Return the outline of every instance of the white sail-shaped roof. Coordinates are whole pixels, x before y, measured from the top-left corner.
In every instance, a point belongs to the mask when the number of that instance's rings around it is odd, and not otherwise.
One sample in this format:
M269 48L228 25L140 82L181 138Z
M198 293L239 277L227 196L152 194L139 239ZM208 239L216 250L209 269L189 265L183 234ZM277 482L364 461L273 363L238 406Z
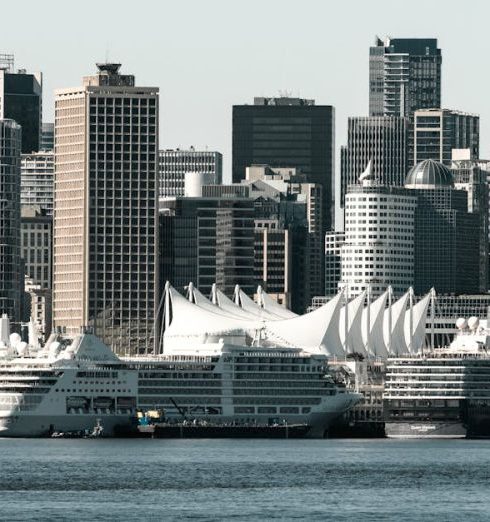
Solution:
M404 328L405 332L405 339L409 353L417 353L422 349L425 339L427 314L431 296L429 292L425 297L420 300L415 306L414 304L412 311L407 310L405 314Z
M253 320L257 320L258 316L249 312L248 312L236 304L230 299L219 289L215 291L218 305L221 310L228 312L235 316L239 317L242 319Z
M192 292L192 296L195 304L201 308L210 312L227 317L238 320L238 321L246 319L240 316L229 311L225 310L218 306L213 304L210 300L205 297L199 290L192 285L189 285L190 292ZM254 319L250 317L250 321Z
M384 339L390 355L399 355L406 354L408 350L406 345L404 332L405 314L406 309L409 296L409 292L406 292L401 298L391 305L391 311L389 308L385 310L384 319ZM390 330L390 321L389 316L391 314L391 333Z
M363 306L366 295L366 290L364 292L349 302L347 306L347 341L346 338L345 311L345 306L341 308L339 315L339 331L342 344L346 353L360 353L366 356L365 347L362 338L362 320Z
M204 309L188 300L176 291L173 287L169 286L167 296L171 301L171 321L169 326L165 329L164 336L164 349L170 347L176 346L181 347L191 344L204 344L208 342L216 342L220 336L231 336L239 338L245 337L246 333L246 329L243 321L212 312Z
M338 331L339 317L343 292L340 293L321 307L309 313L294 318L276 321L271 321L266 323L265 331L268 337L280 342L306 349L319 350L333 356L343 356L344 354Z
M363 327L363 338L368 354L373 356L386 357L388 354L383 335L383 324L384 314L388 292L386 290L382 295L369 305L369 326L367 321L368 315L368 307L364 308L362 321Z
M258 305L240 289L238 289L238 295L240 303L242 308L248 312L255 315L260 318L273 321L278 319L279 316L266 310L262 308Z
M263 309L281 318L286 319L290 318L297 317L297 314L296 314L280 304L270 296L259 286L257 292Z

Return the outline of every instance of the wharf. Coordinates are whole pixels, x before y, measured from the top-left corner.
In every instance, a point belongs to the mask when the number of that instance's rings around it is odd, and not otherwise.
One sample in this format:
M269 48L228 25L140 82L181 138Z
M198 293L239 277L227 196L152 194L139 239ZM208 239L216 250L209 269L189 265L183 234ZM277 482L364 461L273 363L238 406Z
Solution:
M136 436L142 437L163 438L280 438L284 439L293 438L302 438L306 436L310 428L307 424L277 425L237 425L215 424L190 424L180 423L176 424L164 423L154 423L156 424L138 425Z

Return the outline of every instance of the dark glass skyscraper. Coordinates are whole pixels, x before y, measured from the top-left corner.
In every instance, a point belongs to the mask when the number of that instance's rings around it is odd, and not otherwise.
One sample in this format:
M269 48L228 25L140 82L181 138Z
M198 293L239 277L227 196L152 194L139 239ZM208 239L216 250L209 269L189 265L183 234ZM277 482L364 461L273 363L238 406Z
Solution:
M480 290L479 272L480 268L480 218L478 213L468 213L468 193L464 190L458 190L454 188L453 176L450 170L440 163L427 159L413 167L407 176L406 186L417 198L415 217L414 289L417 294L422 294L434 287L439 294L477 294Z
M17 324L20 320L21 308L21 288L23 288L23 269L21 265L20 244L20 166L21 128L16 122L9 120L0 120L0 231L0 313L7 313L11 321Z
M22 127L22 153L31 153L39 150L41 133L42 109L42 75L39 73L33 74L29 74L22 70L16 73L10 72L4 69L0 69L0 118L6 118L14 120Z
M376 38L375 45L370 47L369 62L369 116L412 116L416 109L441 107L441 51L437 46L437 39L429 38L387 38L383 40Z
M331 229L333 210L334 150L334 119L335 111L332 106L315 105L314 100L282 97L278 98L254 98L254 105L238 105L233 107L233 117L232 176L235 183L245 179L246 166L267 164L271 167L294 167L304 175L306 182L321 184L323 192L323 230Z

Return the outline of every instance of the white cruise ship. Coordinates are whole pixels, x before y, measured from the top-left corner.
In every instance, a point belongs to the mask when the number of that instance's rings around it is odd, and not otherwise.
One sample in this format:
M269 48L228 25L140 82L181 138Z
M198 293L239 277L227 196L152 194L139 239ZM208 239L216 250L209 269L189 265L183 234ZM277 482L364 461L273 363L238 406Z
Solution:
M475 316L466 321L460 318L457 323L459 331L451 345L445 348L431 350L421 354L390 358L387 363L384 397L385 427L387 437L395 438L443 438L490 437L490 331L486 321L479 321Z
M299 317L263 298L267 306L260 307L239 292L240 306L216 291L216 302L212 303L191 287L189 300L167 286L164 308L166 312L162 354L119 359L94 334L82 333L70 341L53 335L41 351L31 349L17 337L5 335L8 319L1 319L0 336L4 343L0 346L0 435L25 437L47 435L55 431L89 430L99 421L109 435L118 427L128 426L138 410L164 409L167 418L207 419L216 423L239 422L265 425L273 421L309 425L309 436L322 437L332 421L359 401L360 396L334 383L328 367L328 356L338 348L332 345L332 319L337 320L340 296L320 309Z

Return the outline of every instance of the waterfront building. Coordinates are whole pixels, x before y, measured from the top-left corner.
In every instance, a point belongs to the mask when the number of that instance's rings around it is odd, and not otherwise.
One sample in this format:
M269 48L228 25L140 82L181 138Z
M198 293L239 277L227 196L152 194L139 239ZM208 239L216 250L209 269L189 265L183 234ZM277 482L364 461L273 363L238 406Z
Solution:
M53 211L54 175L54 152L50 151L44 151L28 154L22 154L21 159L21 205L37 205L51 215Z
M479 158L479 116L449 109L427 108L414 111L413 136L413 165L425 160L430 159L442 163L447 167L451 166L453 149L468 149L470 153L470 159L475 160Z
M41 132L42 110L42 73L28 74L23 68L14 73L12 69L0 68L0 119L8 119L15 120L22 128L22 153L30 153L39 150Z
M222 184L222 154L216 151L200 150L191 147L187 150L159 150L159 198L184 196L185 176L186 173L193 172L205 174L207 178L207 184Z
M98 72L93 76L85 77L81 87L55 91L55 197L54 220L53 327L71 334L79 333L81 327L88 326L114 351L121 354L150 353L154 347L154 315L157 303L158 275L157 249L158 237L157 181L158 163L158 88L136 86L134 76L119 73L120 64L97 64Z
M437 46L437 39L429 38L393 38L387 37L384 41L376 36L375 45L370 47L369 58L369 116L380 116L411 117L417 109L441 107L441 65L442 61L441 50Z
M232 177L234 184L246 178L246 167L254 165L268 165L272 167L288 167L295 168L303 174L306 182L321 186L322 194L322 233L330 229L333 223L334 201L334 136L335 132L334 119L335 109L331 106L315 104L314 100L285 97L270 98L256 97L253 105L233 105L232 168Z
M468 213L468 196L465 190L455 190L453 176L449 168L432 160L426 160L413 167L408 174L405 185L417 199L417 206L415 214L415 231L414 286L416 293L421 294L434 287L439 294L478 294L480 285L479 277L480 269L480 218L478 213Z
M25 272L29 277L34 285L39 285L41 290L52 289L52 215L47 214L46 210L37 205L26 205L21 207L21 250Z
M414 218L416 203L416 197L404 188L381 185L376 181L370 165L361 176L359 185L348 186L345 202L345 241L341 248L341 285L347 287L349 296L357 296L369 288L373 296L381 295L390 284L396 294L402 294L414 281Z
M24 284L21 258L20 241L20 161L22 141L22 131L20 125L9 119L0 119L0 197L2 201L0 208L0 258L1 262L0 269L0 314L7 314L18 331L21 312L21 296Z
M40 149L42 151L50 151L54 150L54 123L48 122L42 122L41 136Z
M374 178L379 185L403 186L408 168L408 144L409 122L408 118L391 116L377 116L375 117L352 117L348 119L348 129L347 146L342 149L341 176L341 203L343 207L347 185L356 184L359 177L370 161Z
M341 280L341 255L342 247L345 242L345 232L341 231L332 231L326 233L325 238L325 293L326 297L335 295L339 289L339 284Z

